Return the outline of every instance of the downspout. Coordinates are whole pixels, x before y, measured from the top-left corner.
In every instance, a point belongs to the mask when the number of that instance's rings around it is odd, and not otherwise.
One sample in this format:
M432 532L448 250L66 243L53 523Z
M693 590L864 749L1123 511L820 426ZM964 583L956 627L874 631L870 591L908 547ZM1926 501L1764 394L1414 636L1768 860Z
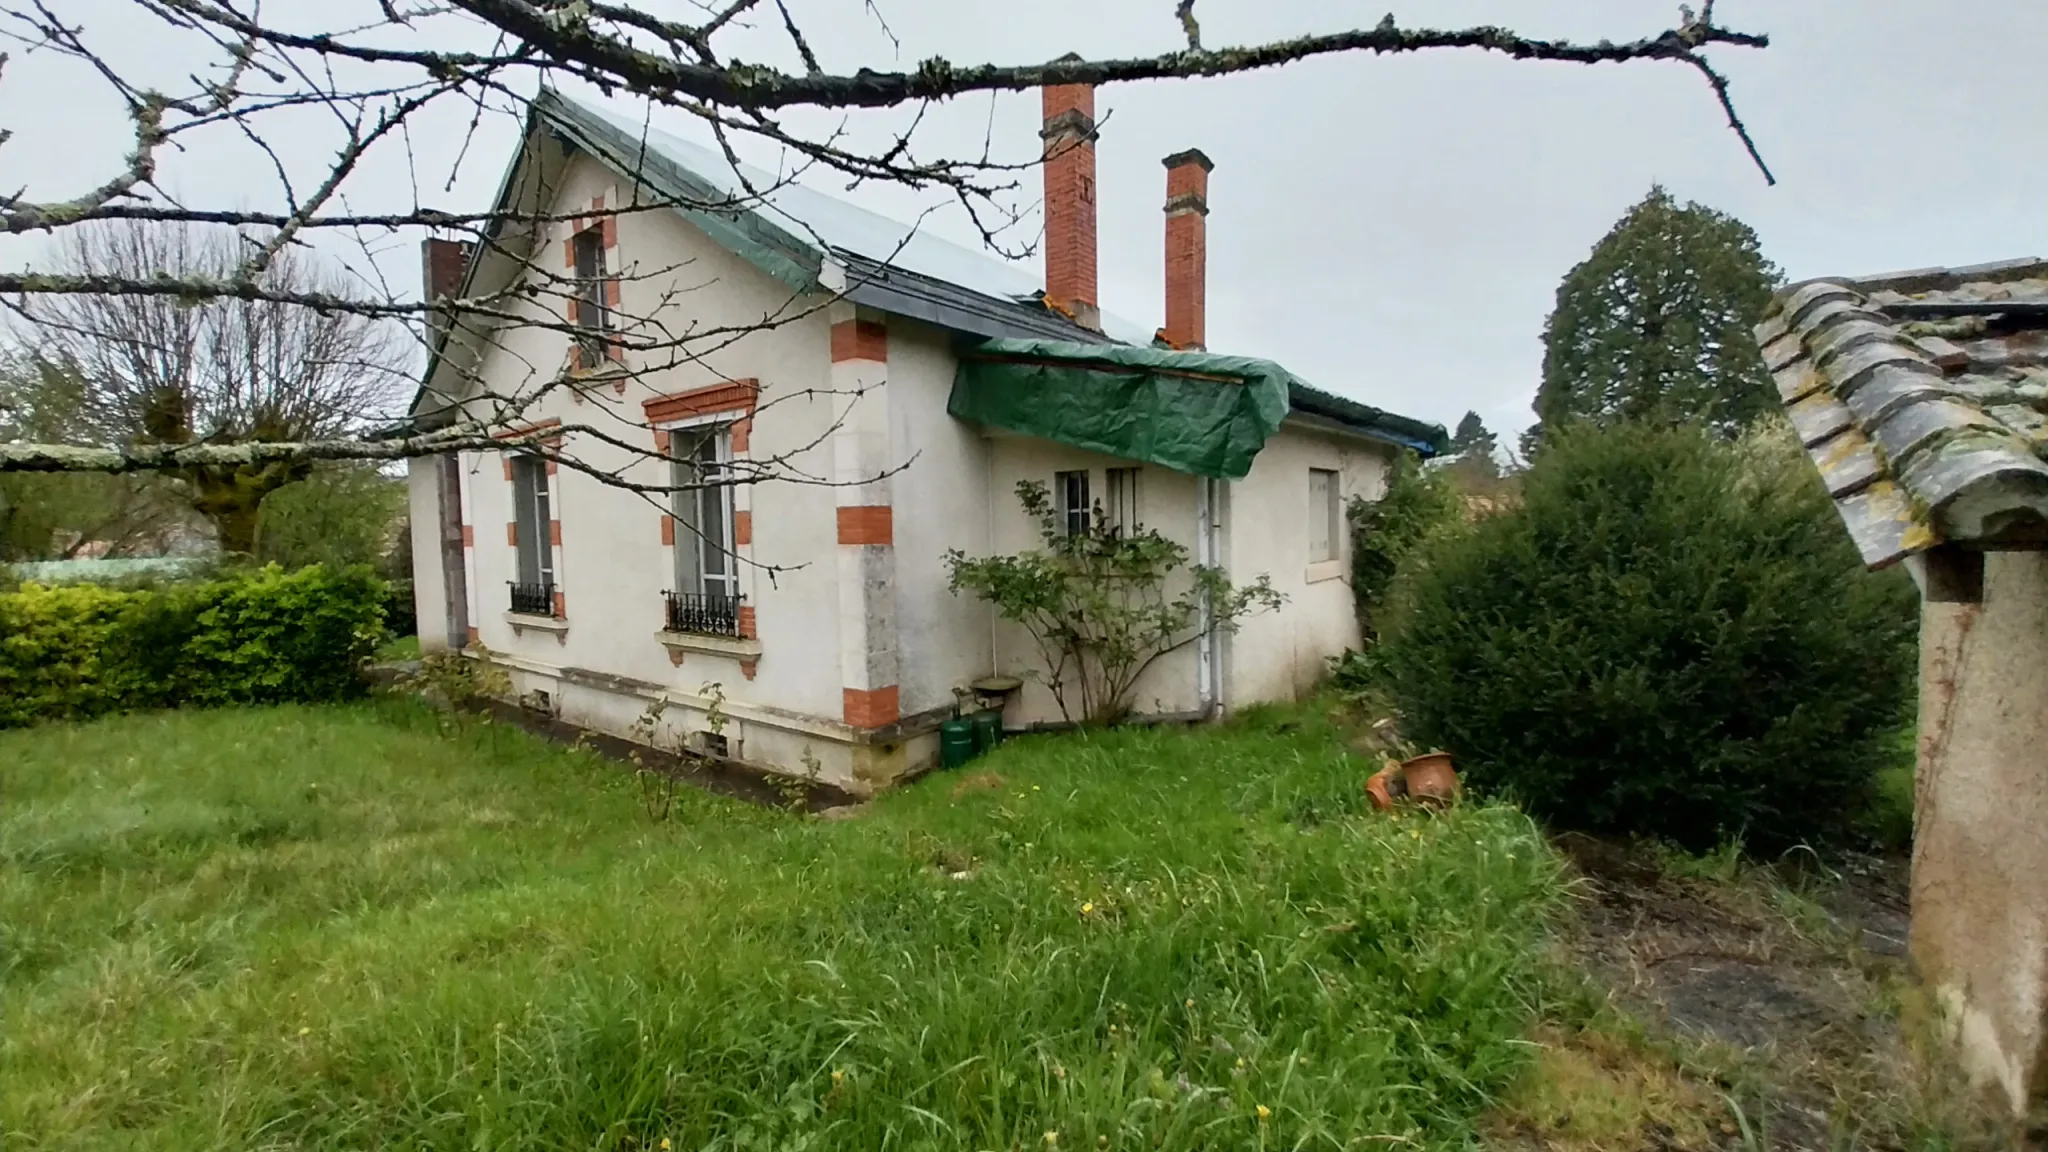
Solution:
M1200 609L1200 631L1197 642L1198 713L1203 721L1215 719L1221 708L1216 620L1210 598L1204 593ZM1196 510L1197 524L1196 563L1205 567L1217 567L1216 480L1198 476Z

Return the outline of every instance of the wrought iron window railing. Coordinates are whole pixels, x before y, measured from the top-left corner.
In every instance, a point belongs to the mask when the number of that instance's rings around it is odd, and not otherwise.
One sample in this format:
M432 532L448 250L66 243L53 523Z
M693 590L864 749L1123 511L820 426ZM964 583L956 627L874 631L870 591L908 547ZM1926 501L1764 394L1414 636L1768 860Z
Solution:
M509 582L511 611L520 614L552 616L554 611L554 586L549 582L533 583Z
M680 593L664 592L667 628L669 632L706 634L738 638L740 634L740 612L744 596L713 593Z

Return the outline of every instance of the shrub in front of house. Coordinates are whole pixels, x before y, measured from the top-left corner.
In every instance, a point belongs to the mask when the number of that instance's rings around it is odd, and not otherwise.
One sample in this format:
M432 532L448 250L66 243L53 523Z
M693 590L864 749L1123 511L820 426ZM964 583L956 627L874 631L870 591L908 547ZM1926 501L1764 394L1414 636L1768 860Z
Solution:
M1448 476L1426 468L1418 454L1403 449L1396 454L1386 475L1384 492L1376 500L1354 499L1347 510L1352 546L1352 588L1362 636L1369 641L1379 634L1388 592L1405 559L1432 533L1455 524L1461 519L1460 495Z
M316 565L289 574L273 566L225 579L131 591L86 585L51 587L30 584L0 597L0 728L140 708L331 701L361 692L359 667L382 636L386 590L366 567L331 570Z
M1780 432L1724 445L1691 428L1626 426L1560 431L1525 478L1520 506L1432 540L1395 585L1393 618L1383 639L1386 682L1413 739L1452 751L1471 785L1512 796L1555 826L1601 833L1646 834L1699 850L1735 840L1762 851L1845 836L1863 810L1914 689L1916 608L1911 582L1902 572L1865 573L1813 472Z

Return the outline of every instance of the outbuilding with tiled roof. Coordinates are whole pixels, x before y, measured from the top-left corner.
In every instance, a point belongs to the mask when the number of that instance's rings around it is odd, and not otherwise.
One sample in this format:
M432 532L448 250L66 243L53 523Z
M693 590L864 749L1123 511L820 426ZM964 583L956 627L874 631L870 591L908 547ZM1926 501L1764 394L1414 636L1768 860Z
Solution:
M1974 266L1802 282L1779 292L1756 333L1791 421L1867 566L1907 565L1922 591L1911 946L1972 1077L1998 1091L2021 1118L2048 1102L2048 261L2029 259Z

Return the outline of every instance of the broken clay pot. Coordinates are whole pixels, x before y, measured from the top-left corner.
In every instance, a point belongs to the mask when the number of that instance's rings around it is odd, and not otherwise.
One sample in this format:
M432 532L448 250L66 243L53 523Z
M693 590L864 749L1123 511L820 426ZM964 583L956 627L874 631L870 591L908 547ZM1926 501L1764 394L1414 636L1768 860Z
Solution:
M1405 798L1409 791L1400 765L1392 761L1387 761L1384 768L1366 780L1365 789L1374 809L1382 811L1391 810L1397 800Z
M1406 760L1400 766L1407 793L1412 798L1437 806L1447 805L1456 798L1459 790L1458 780L1449 752L1435 751Z

